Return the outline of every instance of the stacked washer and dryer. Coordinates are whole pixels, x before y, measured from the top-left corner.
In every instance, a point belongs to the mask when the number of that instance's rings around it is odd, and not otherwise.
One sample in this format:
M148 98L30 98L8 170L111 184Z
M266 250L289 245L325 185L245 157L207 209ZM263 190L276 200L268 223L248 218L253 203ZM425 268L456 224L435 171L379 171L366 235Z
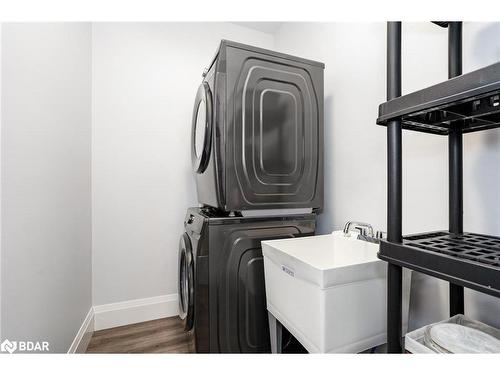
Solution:
M189 208L185 218L185 233L181 236L179 252L179 314L187 330L194 330L196 352L253 353L270 351L261 241L311 235L315 233L316 215L323 205L323 80L324 64L284 54L223 40L212 62L203 74L203 80L196 95L192 126L192 159L200 207Z

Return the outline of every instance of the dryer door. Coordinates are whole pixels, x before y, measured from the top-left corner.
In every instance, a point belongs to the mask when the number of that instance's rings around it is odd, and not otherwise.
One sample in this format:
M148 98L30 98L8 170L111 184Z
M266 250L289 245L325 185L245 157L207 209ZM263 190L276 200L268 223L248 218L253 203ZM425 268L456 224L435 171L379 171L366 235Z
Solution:
M179 302L179 316L183 321L185 331L191 330L193 326L194 312L194 261L191 242L187 233L184 233L180 239L179 248L179 282L178 286Z
M211 150L212 128L212 97L209 86L207 82L203 82L200 86L197 93L193 110L192 127L192 144L191 149L193 169L197 173L203 173L207 166L209 159Z

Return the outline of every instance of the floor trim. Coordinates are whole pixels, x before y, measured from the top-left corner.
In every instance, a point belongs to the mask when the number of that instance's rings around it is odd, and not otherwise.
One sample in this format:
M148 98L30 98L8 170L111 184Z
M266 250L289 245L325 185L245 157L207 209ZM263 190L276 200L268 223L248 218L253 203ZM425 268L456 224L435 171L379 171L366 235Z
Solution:
M69 354L80 353L85 353L91 338L94 331L94 309L95 308L91 307L76 335L68 351Z
M126 301L115 303L94 306L95 330L99 330L137 323L157 319L174 316L178 314L178 294L170 294L146 298Z

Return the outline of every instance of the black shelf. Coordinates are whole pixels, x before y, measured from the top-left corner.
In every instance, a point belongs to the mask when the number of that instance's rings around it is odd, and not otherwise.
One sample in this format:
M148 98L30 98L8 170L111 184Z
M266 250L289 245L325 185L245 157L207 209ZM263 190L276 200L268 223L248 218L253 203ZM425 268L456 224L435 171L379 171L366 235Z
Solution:
M400 119L402 128L422 132L443 135L448 135L451 128L459 128L465 133L478 131L500 127L500 63L496 63L475 71L461 75L443 82L406 95L397 97L384 103L379 106L379 116L377 120L377 124L386 126L388 121Z
M379 258L392 263L449 281L455 284L467 287L493 296L500 297L500 238L481 234L470 233L454 234L447 231L437 231L403 237L402 243L394 243L382 240L379 252Z
M392 353L402 353L402 267L409 268L445 280L449 282L449 306L450 316L464 313L464 286L500 298L500 238L472 233L463 233L463 133L500 127L500 62L462 76L462 22L436 22L440 26L448 28L448 80L433 86L401 97L401 22L389 22L387 28L387 102L380 105L377 124L387 126L388 208L387 241L381 241L378 257L388 262L387 277L387 352ZM406 129L448 136L449 230L402 237L402 129Z

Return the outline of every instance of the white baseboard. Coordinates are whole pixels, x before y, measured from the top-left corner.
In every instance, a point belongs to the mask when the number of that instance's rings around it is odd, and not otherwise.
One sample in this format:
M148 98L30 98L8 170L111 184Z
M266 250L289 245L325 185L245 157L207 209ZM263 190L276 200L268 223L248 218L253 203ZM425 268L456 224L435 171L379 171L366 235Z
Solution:
M157 319L174 316L178 314L178 294L170 294L153 297L126 301L102 305L94 306L95 331L99 330L147 321Z
M91 307L81 326L70 347L67 352L71 354L74 353L85 353L86 350L91 338L94 331L94 311L93 307Z

